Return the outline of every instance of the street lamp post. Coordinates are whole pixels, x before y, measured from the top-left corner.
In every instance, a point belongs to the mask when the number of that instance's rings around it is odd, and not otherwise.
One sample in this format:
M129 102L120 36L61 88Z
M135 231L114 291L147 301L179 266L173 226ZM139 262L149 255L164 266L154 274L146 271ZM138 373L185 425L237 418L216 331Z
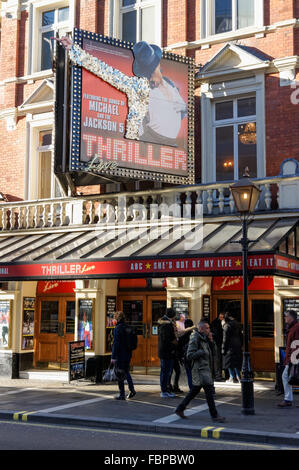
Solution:
M242 223L242 239L234 243L240 243L242 247L242 263L243 285L243 299L244 321L244 345L242 369L241 390L242 388L242 413L245 415L251 415L255 414L254 405L254 399L253 376L250 363L249 340L248 296L248 245L252 241L248 240L247 225L248 217L254 210L260 195L260 189L251 182L248 177L248 174L245 173L244 177L242 178L230 188L232 192L236 207L241 217Z

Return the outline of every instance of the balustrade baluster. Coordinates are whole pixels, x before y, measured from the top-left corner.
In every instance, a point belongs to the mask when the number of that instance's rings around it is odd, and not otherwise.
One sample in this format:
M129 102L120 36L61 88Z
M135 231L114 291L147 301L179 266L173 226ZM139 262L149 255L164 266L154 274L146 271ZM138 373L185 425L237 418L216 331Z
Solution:
M222 187L218 189L219 193L219 197L218 199L219 213L222 214L223 214L224 210L224 188Z
M207 204L208 214L211 215L213 211L213 194L212 196L213 191L212 189L208 189L207 192L208 195L207 200Z

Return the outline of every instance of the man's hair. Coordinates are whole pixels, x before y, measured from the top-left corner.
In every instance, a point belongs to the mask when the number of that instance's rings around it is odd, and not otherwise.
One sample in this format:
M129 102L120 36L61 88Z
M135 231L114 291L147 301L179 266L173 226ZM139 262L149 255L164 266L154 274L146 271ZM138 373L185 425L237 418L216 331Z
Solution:
M285 313L287 313L294 319L292 320L297 320L297 312L293 310L289 310Z
M202 328L204 325L208 324L208 322L207 321L202 319L202 320L199 321L198 325L198 329Z
M121 311L117 311L116 313L115 311L115 318L117 322L124 321L126 321L126 317L125 313Z
M166 316L170 318L174 318L176 314L173 308L167 308L166 315Z

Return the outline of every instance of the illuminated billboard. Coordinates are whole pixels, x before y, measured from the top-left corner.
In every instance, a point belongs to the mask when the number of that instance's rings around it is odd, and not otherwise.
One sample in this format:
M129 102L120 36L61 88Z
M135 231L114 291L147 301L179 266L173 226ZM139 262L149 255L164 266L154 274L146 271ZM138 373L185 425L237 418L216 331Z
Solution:
M71 113L71 143L69 168L71 172L86 172L95 175L105 175L112 180L118 181L131 179L148 180L180 184L194 184L194 63L192 59L164 52L157 46L149 44L143 41L135 44L108 38L97 34L75 29L74 34L74 43L69 55L72 64Z

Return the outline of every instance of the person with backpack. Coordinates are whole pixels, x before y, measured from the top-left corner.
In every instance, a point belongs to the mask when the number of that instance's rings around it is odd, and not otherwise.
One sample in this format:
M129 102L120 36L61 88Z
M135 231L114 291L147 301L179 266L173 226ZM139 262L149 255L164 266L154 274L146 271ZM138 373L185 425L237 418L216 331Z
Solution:
M133 350L137 348L137 335L133 328L127 324L124 312L118 311L115 315L116 325L114 332L111 363L114 364L118 371L123 371L118 380L119 396L115 397L116 400L126 400L125 394L124 375L128 383L129 393L126 398L133 398L136 394L132 378L130 374L130 362Z

